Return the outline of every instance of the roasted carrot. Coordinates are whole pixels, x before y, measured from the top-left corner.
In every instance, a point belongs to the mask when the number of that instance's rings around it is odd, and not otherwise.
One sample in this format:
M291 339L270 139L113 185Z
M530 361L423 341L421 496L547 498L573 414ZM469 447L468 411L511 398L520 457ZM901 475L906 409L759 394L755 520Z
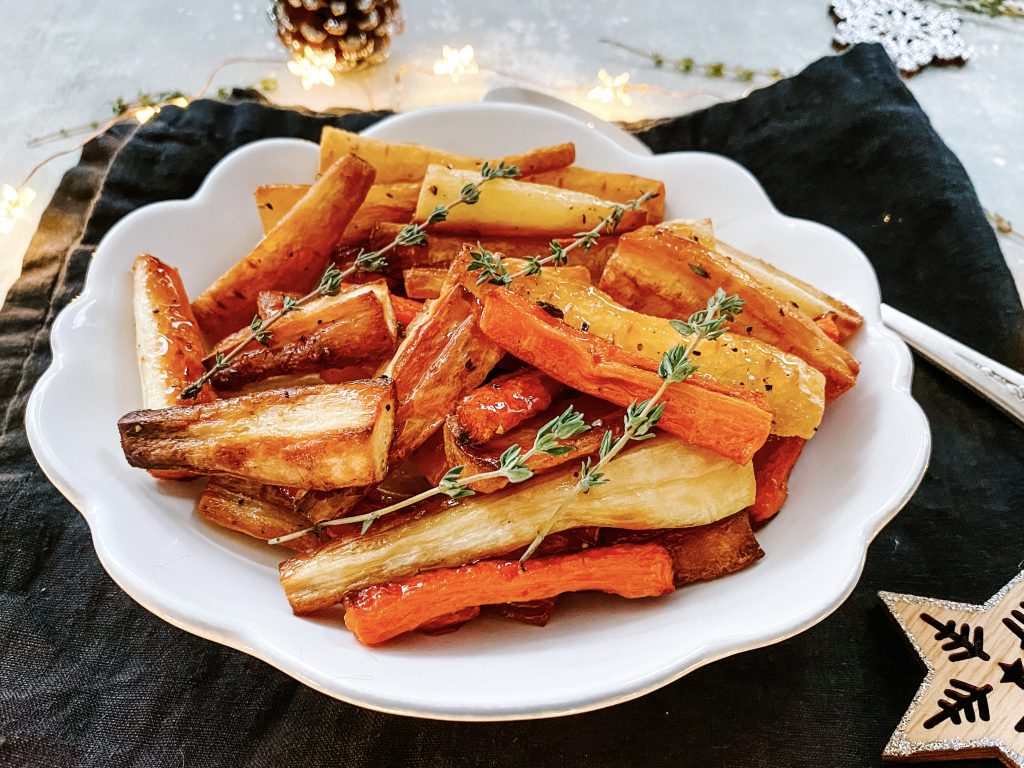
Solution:
M421 626L434 619L474 606L543 599L574 591L601 591L632 598L660 596L674 591L671 557L663 547L651 544L627 545L589 549L577 553L536 558L523 568L518 560L489 560L458 568L429 571L407 579L367 588L345 598L345 623L362 644L377 645Z
M501 616L534 626L543 627L550 621L555 609L555 597L510 603L493 606L494 612Z
M551 471L567 463L577 464L585 457L597 454L606 429L610 428L616 438L622 434L622 411L618 406L590 396L577 394L554 404L551 408L530 418L500 435L496 435L484 444L472 444L460 439L462 432L453 414L447 417L443 432L444 454L446 458L445 469L454 466L463 466L465 475L496 471L500 466L502 453L512 445L530 445L540 428L552 418L563 412L570 403L585 416L586 421L594 425L594 429L561 441L560 445L572 449L560 455L537 453L526 460L526 465L535 474ZM470 487L478 493L491 493L506 487L509 481L502 476L472 483Z
M534 369L525 368L496 378L466 395L457 406L454 413L458 439L463 444L483 444L496 435L504 434L532 416L547 409L555 396L561 392L562 385Z
M771 436L755 455L753 461L756 485L756 496L754 504L748 509L752 522L761 525L778 513L788 496L788 482L789 476L799 457L806 441L800 438Z
M496 289L486 294L480 329L505 350L555 379L584 392L623 406L651 397L661 385L656 362L630 353L591 334L576 330L506 289ZM762 394L716 384L698 374L680 383L669 385L664 397L665 409L658 426L691 444L709 449L737 463L746 464L769 435L772 419Z
M814 318L814 323L833 341L838 343L841 339L841 332L836 321L837 314L833 312L827 312Z
M423 309L423 302L412 299L391 295L391 301L397 322L404 327L408 326Z
M447 615L441 616L431 620L417 628L422 633L435 636L453 632L469 621L480 615L480 606L471 606Z

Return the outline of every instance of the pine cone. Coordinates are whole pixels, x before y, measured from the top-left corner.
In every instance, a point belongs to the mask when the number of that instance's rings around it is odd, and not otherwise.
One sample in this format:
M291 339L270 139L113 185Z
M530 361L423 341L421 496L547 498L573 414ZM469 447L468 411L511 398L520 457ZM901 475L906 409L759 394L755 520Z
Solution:
M402 32L401 11L397 0L275 0L271 13L279 38L292 51L302 51L305 46L319 52L334 51L337 69L343 71L382 62L387 58L391 37Z

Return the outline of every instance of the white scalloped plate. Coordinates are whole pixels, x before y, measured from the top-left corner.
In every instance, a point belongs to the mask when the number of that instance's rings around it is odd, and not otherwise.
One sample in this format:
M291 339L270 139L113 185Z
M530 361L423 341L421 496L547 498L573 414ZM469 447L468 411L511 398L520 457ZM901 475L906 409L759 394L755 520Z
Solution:
M310 182L317 170L317 146L292 139L263 140L239 149L218 164L192 199L152 204L129 215L112 228L97 249L82 295L58 316L52 331L53 363L32 392L26 419L31 446L45 473L88 521L99 558L114 580L141 605L180 628L258 657L327 695L379 710L443 719L486 720L534 718L586 711L637 697L723 656L780 641L822 620L847 597L860 575L869 541L912 495L926 468L930 444L927 420L909 393L912 365L907 348L880 323L878 283L866 258L849 240L824 226L783 216L775 210L755 179L737 164L709 154L687 152L641 158L569 117L522 105L481 104L430 109L390 118L366 132L378 137L419 142L490 157L569 140L575 141L581 166L653 176L666 181L668 214L673 217L714 217L720 237L831 292L864 313L866 323L851 345L863 368L859 384L835 403L792 477L790 500L782 514L757 536L767 554L755 567L713 582L687 587L664 599L631 601L596 595L564 596L552 622L544 630L496 619L481 619L448 636L413 636L377 650L362 648L335 618L293 618L276 577L281 552L207 524L193 513L200 485L159 482L126 464L119 446L116 419L141 404L135 369L129 269L136 254L150 252L180 268L189 293L194 296L258 241L262 231L251 194L258 184Z

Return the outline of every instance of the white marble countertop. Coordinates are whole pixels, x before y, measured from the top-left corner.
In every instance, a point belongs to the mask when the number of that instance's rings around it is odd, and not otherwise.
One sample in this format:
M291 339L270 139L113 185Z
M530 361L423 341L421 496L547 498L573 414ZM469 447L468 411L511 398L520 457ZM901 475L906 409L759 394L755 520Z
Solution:
M403 5L407 28L394 44L388 64L306 92L281 63L235 64L219 73L212 87L248 86L271 74L280 84L271 100L318 109L335 106L409 109L423 104L477 100L489 87L513 83L539 88L618 120L676 114L742 95L750 84L658 69L640 58L597 42L606 36L673 56L794 72L832 51L828 0L716 0L712 2L613 2L609 0L407 0ZM0 183L16 184L36 162L73 141L26 147L32 137L111 116L110 105L115 98L165 90L195 91L220 62L233 57L281 57L285 55L266 16L267 0L210 3L203 0L133 3L111 0L64 0L56 11L31 3L7 3L0 38L7 66L0 74L0 136ZM961 32L974 52L966 68L929 68L907 82L940 134L966 167L985 206L1024 226L1024 142L1024 20L995 19L965 14ZM29 184L38 195L25 220L8 236L0 235L0 301L16 275L36 222L64 172L77 161L77 151L49 164ZM630 83L654 87L632 92L632 106L596 104L585 99L600 69L631 75ZM474 45L480 73L464 77L457 85L430 72L444 45ZM1004 252L1024 295L1024 249L1011 238L1001 238ZM401 71L402 88L395 88L395 75Z

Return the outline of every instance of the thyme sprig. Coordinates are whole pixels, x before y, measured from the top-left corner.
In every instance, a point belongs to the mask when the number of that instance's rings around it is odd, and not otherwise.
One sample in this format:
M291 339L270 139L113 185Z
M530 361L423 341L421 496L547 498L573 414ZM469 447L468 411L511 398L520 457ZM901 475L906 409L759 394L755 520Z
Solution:
M932 0L937 5L995 18L1002 17L1024 19L1024 6L1013 0Z
M475 283L481 285L488 282L498 285L507 285L519 277L540 274L546 265L561 266L567 264L569 253L578 248L588 251L594 246L602 235L614 233L626 212L639 210L645 202L658 196L657 192L650 191L624 203L613 205L608 214L589 230L573 234L573 241L564 246L556 240L551 240L549 244L549 255L542 257L532 256L525 259L527 265L513 273L509 273L500 255L487 250L478 242L476 250L470 252L471 260L466 271L481 271Z
M586 424L581 413L570 406L564 412L541 427L536 433L533 446L524 452L519 444L512 445L500 455L498 469L463 477L464 466L455 466L448 470L436 486L421 493L394 504L365 514L329 520L295 532L268 540L269 544L280 544L311 533L318 533L323 527L361 523L361 534L365 534L376 520L383 516L442 494L456 500L476 494L470 486L475 483L501 477L512 483L520 483L530 479L534 473L528 466L528 461L534 456L541 453L553 456L563 455L575 449L571 446L563 445L559 442L590 430L590 425Z
M205 384L219 372L227 367L235 357L239 354L253 341L265 346L269 346L271 337L269 330L281 318L318 298L340 294L344 274L333 262L325 270L316 288L300 298L285 297L282 308L264 318L256 314L250 323L248 335L226 353L217 353L213 364L204 374L184 388L180 395L180 399L193 399L197 397Z
M673 320L669 322L675 330L689 338L685 345L675 345L663 355L657 372L663 382L652 397L644 401L631 404L624 415L624 432L616 441L611 430L604 433L596 464L589 456L582 462L580 477L573 489L561 500L519 560L523 564L537 549L561 517L566 507L579 495L585 495L592 489L608 482L604 469L631 442L643 441L655 437L653 430L662 416L665 405L661 400L670 385L688 379L699 368L690 358L699 343L716 339L727 331L727 326L742 310L744 303L737 295L727 296L720 287L707 301L706 309L694 313L685 321Z
M378 272L388 267L386 255L395 248L401 246L423 246L427 241L426 230L431 226L446 220L451 210L460 205L474 205L479 201L481 188L491 180L505 178L517 178L520 174L519 167L507 165L504 161L500 161L495 165L485 161L481 167L479 180L463 186L457 199L450 203L436 206L422 223L411 223L402 228L391 242L379 249L368 252L360 251L351 267L346 270L345 277L357 271Z
M282 317L300 308L314 299L338 294L342 283L357 271L378 272L388 268L386 254L398 246L417 246L425 244L427 239L426 231L429 226L444 221L452 209L461 204L472 205L479 201L481 187L489 181L500 178L514 178L519 176L519 169L500 160L497 164L483 163L478 181L467 184L463 187L458 198L449 204L436 206L423 222L407 224L391 242L379 249L368 252L360 251L351 265L341 271L334 262L327 267L317 288L299 299L285 298L282 308L264 319L255 315L249 326L249 334L226 354L217 353L213 366L199 378L185 387L180 395L180 399L193 399L198 396L204 384L226 367L252 340L268 347L272 338L268 329Z
M778 68L758 69L730 64L720 61L701 63L690 57L671 58L657 52L647 50L608 38L601 38L600 42L616 47L647 59L658 69L667 65L682 73L697 73L709 78L718 79L729 76L743 82L749 82L758 77L776 81L788 76L785 72Z

